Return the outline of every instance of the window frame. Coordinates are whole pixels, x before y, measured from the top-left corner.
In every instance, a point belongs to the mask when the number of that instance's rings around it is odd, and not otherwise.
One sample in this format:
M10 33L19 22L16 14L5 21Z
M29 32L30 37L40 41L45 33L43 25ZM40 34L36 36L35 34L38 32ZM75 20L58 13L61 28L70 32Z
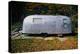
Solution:
M42 23L42 18L33 18L33 23L37 24Z

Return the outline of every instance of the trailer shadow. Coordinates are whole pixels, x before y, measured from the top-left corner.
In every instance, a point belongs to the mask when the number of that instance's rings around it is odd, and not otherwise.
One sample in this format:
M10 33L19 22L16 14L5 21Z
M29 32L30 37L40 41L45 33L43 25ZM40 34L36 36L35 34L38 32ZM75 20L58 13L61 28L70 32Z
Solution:
M58 36L58 34L49 34L43 33L45 34L41 33L43 34L27 34L28 36L35 37L69 37L73 36L71 37L78 35L78 33L74 33L66 34L62 34L62 36Z

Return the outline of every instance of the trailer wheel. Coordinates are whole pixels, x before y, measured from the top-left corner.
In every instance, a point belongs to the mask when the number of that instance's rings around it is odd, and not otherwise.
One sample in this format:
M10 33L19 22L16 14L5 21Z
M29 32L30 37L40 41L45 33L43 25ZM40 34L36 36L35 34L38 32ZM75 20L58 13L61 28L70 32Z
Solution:
M41 33L42 36L47 37L49 35L46 33Z

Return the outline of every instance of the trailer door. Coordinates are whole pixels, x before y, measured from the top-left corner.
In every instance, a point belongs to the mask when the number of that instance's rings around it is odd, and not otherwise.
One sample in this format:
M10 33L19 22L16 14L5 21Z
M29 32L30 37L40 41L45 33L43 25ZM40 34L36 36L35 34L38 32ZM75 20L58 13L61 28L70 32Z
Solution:
M56 34L56 21L54 20L50 22L48 27L49 33L54 34Z
M63 30L62 26L62 22L61 18L57 18L56 21L56 33L58 34L62 34L62 28Z
M47 18L44 23L43 28L43 32L46 33L51 34L55 34L56 32L56 23L55 19L51 18L52 19L48 18Z

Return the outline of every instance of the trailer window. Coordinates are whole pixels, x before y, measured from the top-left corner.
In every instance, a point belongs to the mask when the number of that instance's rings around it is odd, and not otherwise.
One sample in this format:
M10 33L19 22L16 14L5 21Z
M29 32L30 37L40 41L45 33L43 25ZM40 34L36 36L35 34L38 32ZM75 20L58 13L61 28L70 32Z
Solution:
M63 19L63 23L67 23L67 19Z
M33 18L33 23L39 24L37 23L42 23L42 18Z
M63 19L63 25L65 29L66 27L67 29L68 25L67 19Z

